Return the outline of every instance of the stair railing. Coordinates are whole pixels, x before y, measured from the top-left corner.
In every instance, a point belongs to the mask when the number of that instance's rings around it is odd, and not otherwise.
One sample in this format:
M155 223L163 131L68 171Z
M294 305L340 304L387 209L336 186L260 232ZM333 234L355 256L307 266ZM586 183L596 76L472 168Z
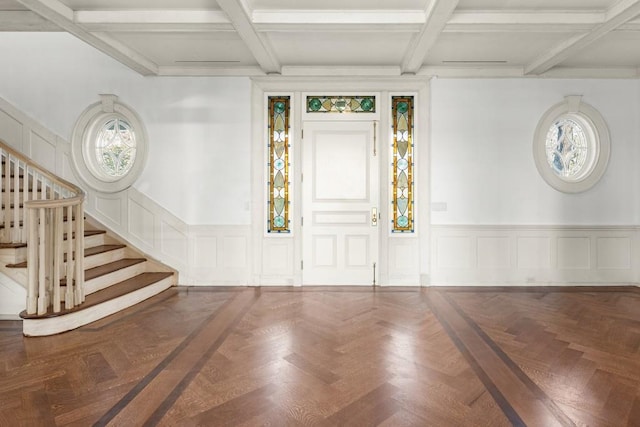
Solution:
M0 153L2 160L2 184L3 190L0 240L5 243L27 243L27 314L45 315L51 307L52 312L61 312L63 300L65 309L70 309L84 302L84 215L83 204L85 195L82 189L60 178L0 141ZM64 293L61 284L62 278L66 279Z

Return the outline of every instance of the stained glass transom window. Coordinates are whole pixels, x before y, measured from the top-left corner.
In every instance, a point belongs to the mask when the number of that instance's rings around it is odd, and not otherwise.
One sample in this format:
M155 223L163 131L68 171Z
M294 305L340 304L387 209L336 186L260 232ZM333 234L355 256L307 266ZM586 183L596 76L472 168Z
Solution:
M393 129L393 148L392 160L393 182L392 205L393 211L392 232L414 232L413 207L414 203L413 158L413 133L414 101L413 96L393 96L392 101Z
M307 96L307 113L375 113L376 109L375 96Z
M587 137L583 128L577 121L570 118L562 118L553 124L548 131L545 144L548 163L556 175L566 179L571 179L580 176L583 169L587 161L589 148Z
M290 123L289 125L290 97L268 97L269 135L269 161L268 166L269 170L268 233L290 233L289 208L289 154L290 148L289 135Z
M130 124L125 120L121 118L115 118L108 121L104 124L97 137L95 147L97 163L103 172L112 177L120 177L126 175L134 164L136 153L136 143L135 134Z

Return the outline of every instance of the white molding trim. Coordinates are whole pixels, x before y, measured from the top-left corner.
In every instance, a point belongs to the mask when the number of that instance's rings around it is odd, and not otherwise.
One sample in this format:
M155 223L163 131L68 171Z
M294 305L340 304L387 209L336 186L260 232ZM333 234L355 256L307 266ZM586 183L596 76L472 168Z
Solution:
M158 69L157 65L145 57L134 51L130 48L105 36L101 37L86 30L74 22L74 11L58 0L15 0L19 3L47 20L125 65L143 75L153 75L157 74Z
M605 36L605 35L637 17L640 12L640 0L622 0L613 5L606 13L605 20L600 24L592 28L589 32L573 36L561 42L525 66L525 74L532 74L536 75L544 73L568 58L572 55Z
M292 128L300 130L302 125L305 95L313 93L327 95L358 95L375 94L379 96L378 100L380 148L384 145L389 127L390 113L389 106L390 94L413 94L416 98L416 111L422 112L416 116L415 131L419 139L420 150L416 150L421 188L430 188L428 122L429 108L429 80L424 78L356 78L352 76L347 78L335 78L282 77L252 78L252 179L252 228L253 268L251 284L255 286L275 284L301 286L302 235L298 221L294 221L291 236L265 236L264 231L266 198L264 188L265 178L265 135L264 128L266 109L264 101L266 94L292 94L292 105L298 105L298 111L292 111ZM415 211L420 215L417 221L424 221L411 236L395 236L388 233L388 173L384 167L388 162L388 151L380 149L380 170L380 211L382 218L380 222L379 269L379 285L392 285L420 286L421 268L421 257L428 256L429 250L424 243L428 241L430 227L428 222L430 201L428 193L421 196ZM294 194L292 200L302 200L300 168L296 168L292 181ZM294 163L301 164L300 150L294 148Z
M108 193L114 193L122 191L130 187L138 178L145 168L148 149L148 139L146 129L143 122L134 110L120 101L116 95L103 94L100 101L91 105L84 110L76 121L72 134L71 148L72 161L81 181L97 191ZM95 158L96 138L107 121L116 118L126 120L133 130L135 137L135 156L133 164L126 174L117 178L111 178L102 171Z
M582 225L578 226L548 225L462 225L432 225L430 285L534 285L569 284L590 285L637 284L640 277L640 226L608 226Z
M559 191L567 193L577 193L585 191L596 185L606 171L610 155L610 136L608 127L602 115L593 107L581 101L581 95L570 95L565 97L565 100L553 106L545 112L539 121L534 134L533 143L533 156L537 170L547 184ZM574 120L582 125L586 134L588 147L588 157L583 171L574 179L564 179L556 174L549 165L547 160L546 143L547 135L554 122L565 117Z
M403 73L416 73L423 65L424 60L442 32L458 4L460 0L434 0L430 2L426 12L426 18L420 32L410 45L404 56L401 67Z

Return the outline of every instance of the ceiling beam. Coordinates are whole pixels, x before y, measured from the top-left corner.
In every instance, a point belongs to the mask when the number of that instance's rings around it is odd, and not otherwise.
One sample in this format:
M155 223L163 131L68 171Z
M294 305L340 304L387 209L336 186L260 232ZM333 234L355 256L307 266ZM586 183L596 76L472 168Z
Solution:
M432 48L440 34L445 27L451 16L458 4L459 0L432 0L426 12L426 18L421 30L412 43L405 55L402 62L401 69L403 74L406 73L412 74L418 72L431 48Z
M640 0L623 0L617 3L606 12L604 21L600 24L596 26L589 32L572 37L562 42L534 60L529 64L525 66L525 74L531 74L538 75L546 72L568 58L622 25L636 17L640 12Z
M158 66L154 63L128 47L121 44L116 44L104 37L98 37L84 29L79 25L74 22L74 14L73 10L69 8L58 0L16 0L16 1L47 20L92 46L115 59L134 70L143 75L156 75L158 72Z
M231 23L224 12L217 10L82 10L74 12L74 21L89 31L96 31L119 32L123 31L146 32L191 32L214 31L235 31Z
M453 13L443 32L550 32L582 32L590 31L595 26L602 23L606 16L604 12L548 11L528 11L524 12L483 10L457 11Z
M264 72L268 74L273 73L280 73L281 66L277 58L268 44L266 38L257 32L249 16L249 12L242 3L237 0L217 0L218 5L224 11L240 37L245 43Z

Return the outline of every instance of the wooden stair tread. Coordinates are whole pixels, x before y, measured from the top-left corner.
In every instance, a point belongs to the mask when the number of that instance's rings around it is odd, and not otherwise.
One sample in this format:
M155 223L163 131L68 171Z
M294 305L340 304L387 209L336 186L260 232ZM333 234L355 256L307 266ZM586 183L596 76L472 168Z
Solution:
M88 281L107 274L132 266L146 261L146 258L125 258L120 260L119 260L105 264L92 268L85 270L84 280ZM66 286L66 278L60 280L61 286Z
M63 309L58 313L48 313L41 315L29 315L24 311L20 313L20 317L24 319L39 319L56 317L86 309L116 298L125 295L153 284L173 275L171 272L150 272L146 273L142 273L134 277L115 284L109 287L86 296L85 302L78 306L68 310Z
M10 248L16 249L20 248L27 247L27 244L25 243L18 242L16 243L0 243L0 249L12 249Z
M99 254L127 247L125 244L108 244L106 245L101 245L88 248L85 248L84 255L85 257Z
M108 245L101 245L88 248L85 248L84 255L86 257L96 255L107 252L127 247L123 244L110 244ZM20 263L14 264L7 264L8 268L27 268L27 262L25 261ZM65 260L66 262L66 255Z

